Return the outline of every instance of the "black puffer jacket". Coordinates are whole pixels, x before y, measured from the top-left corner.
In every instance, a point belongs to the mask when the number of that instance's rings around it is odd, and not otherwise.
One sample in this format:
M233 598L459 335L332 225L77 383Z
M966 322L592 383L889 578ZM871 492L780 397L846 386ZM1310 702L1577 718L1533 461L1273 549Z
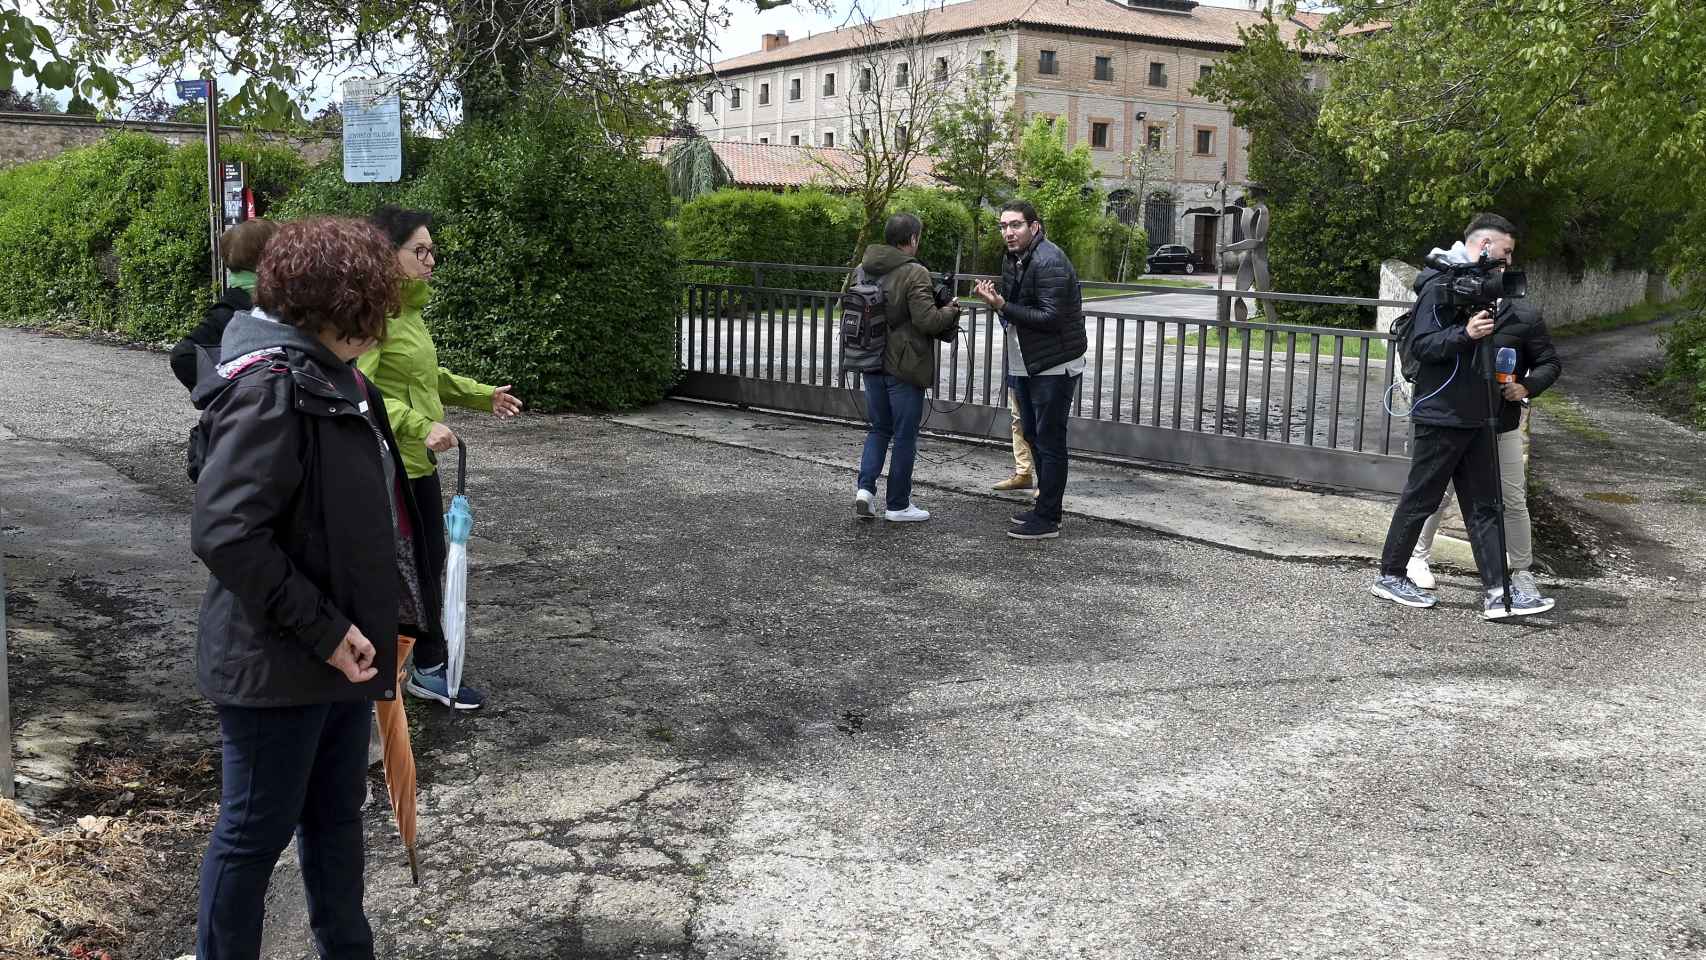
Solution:
M234 380L218 376L199 383L191 399L202 408L208 448L196 487L191 545L211 573L199 620L198 681L202 693L221 706L274 707L394 697L400 591L390 487L405 473L383 410L383 396L316 340L295 329L248 313L237 313L225 334L222 364L260 351L268 358ZM354 685L326 662L353 622L375 647L377 677ZM398 503L416 532L440 518L422 516L405 482ZM423 615L436 624L440 601L431 577L421 577ZM413 537L416 569L427 569L422 536Z
M198 354L205 349L217 358L225 330L235 313L249 310L254 306L249 290L233 286L206 310L203 320L173 347L170 353L170 362L173 372L186 389L193 391L200 377Z
M1465 323L1475 310L1445 306L1440 283L1435 283L1441 272L1430 268L1419 274L1414 286L1418 293L1409 346L1421 364L1414 390L1415 401L1410 418L1426 425L1460 428L1483 428L1488 414L1489 396L1479 342L1469 337ZM1539 310L1525 300L1505 300L1497 310L1492 348L1511 347L1517 351L1517 382L1526 385L1532 398L1550 387L1561 375L1561 363ZM1499 433L1518 428L1523 405L1502 400L1498 401Z
M1087 352L1088 342L1082 315L1079 281L1074 267L1060 247L1040 235L1030 248L1017 256L1009 253L1003 263L1001 291L1006 303L1002 316L1016 329L1021 353L1028 373L1032 375L1081 357Z

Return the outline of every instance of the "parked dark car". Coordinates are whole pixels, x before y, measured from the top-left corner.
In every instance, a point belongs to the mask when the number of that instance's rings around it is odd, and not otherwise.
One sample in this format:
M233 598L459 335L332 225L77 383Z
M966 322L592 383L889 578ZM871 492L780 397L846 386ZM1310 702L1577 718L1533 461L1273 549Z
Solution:
M1166 244L1156 247L1146 259L1146 268L1149 273L1182 272L1188 274L1208 269L1210 265L1204 258L1186 246L1175 244Z

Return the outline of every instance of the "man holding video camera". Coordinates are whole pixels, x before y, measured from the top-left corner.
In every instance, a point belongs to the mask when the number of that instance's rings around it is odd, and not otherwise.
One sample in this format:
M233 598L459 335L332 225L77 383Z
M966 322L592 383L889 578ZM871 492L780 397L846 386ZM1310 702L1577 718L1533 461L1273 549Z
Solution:
M1536 614L1551 609L1554 602L1513 586L1507 606L1497 441L1490 424L1494 417L1502 419L1506 402L1521 400L1529 390L1517 380L1489 388L1495 356L1486 339L1494 332L1501 302L1524 295L1522 275L1506 270L1515 247L1515 227L1503 217L1481 213L1470 222L1463 241L1448 251L1434 250L1415 284L1418 294L1407 341L1399 347L1420 363L1411 415L1413 433L1411 470L1385 540L1379 576L1370 588L1373 595L1410 607L1431 608L1438 599L1407 577L1407 567L1424 526L1439 505L1449 484L1456 490L1484 590L1482 610L1487 619Z

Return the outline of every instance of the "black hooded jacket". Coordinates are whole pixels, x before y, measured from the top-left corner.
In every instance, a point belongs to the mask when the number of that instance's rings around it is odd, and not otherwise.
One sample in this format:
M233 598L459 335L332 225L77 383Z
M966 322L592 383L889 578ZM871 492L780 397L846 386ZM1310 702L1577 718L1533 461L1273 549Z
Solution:
M1481 344L1467 335L1466 323L1476 310L1445 305L1439 271L1429 267L1417 276L1414 287L1418 293L1407 349L1421 364L1414 390L1411 420L1426 425L1459 428L1480 428L1486 424L1489 400ZM1561 375L1561 363L1539 310L1526 300L1503 300L1496 314L1491 348L1511 347L1517 351L1517 381L1527 387L1531 398L1549 388ZM1499 399L1499 433L1518 428L1522 405Z
M201 409L207 447L196 486L191 545L211 573L199 618L198 687L216 705L274 707L396 697L398 611L403 585L398 566L391 491L401 488L397 505L410 519L417 570L427 570L422 530L438 516L423 517L408 484L395 482L406 475L388 424L381 394L317 340L292 327L248 313L236 313L224 335L220 373L199 382L191 400ZM356 685L326 662L353 622L376 648L376 678ZM433 578L422 576L421 616L436 624L441 604Z
M1029 248L1017 255L1008 253L1003 260L1001 291L1006 303L1001 316L1017 330L1019 348L1028 374L1033 375L1084 356L1089 346L1083 320L1079 281L1074 267L1060 246L1040 235Z
M224 332L235 313L250 310L254 305L249 291L233 286L206 310L203 320L183 338L176 343L170 352L170 364L174 373L187 390L194 390L202 374L197 355L205 351L213 357L218 357Z

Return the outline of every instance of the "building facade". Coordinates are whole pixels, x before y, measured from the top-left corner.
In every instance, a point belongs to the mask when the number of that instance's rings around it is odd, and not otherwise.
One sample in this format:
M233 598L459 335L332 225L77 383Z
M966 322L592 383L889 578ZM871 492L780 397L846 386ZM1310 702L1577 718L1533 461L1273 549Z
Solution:
M907 122L907 93L921 82L960 83L983 57L995 58L1007 70L1012 101L1024 118L1045 116L1065 125L1067 145L1087 144L1113 200L1122 201L1135 191L1147 196L1141 212L1152 243L1179 242L1211 254L1219 225L1236 219L1212 216L1220 208L1222 179L1229 203L1242 195L1248 179L1248 137L1234 125L1228 108L1192 93L1194 85L1239 45L1238 29L1260 22L1261 12L1199 6L1190 0L967 0L932 10L792 41L784 34L766 34L760 51L719 63L687 117L705 137L743 142L841 147L870 131L874 95L890 136ZM1288 39L1316 20L1301 14L1280 26ZM1317 66L1312 81L1323 79Z

